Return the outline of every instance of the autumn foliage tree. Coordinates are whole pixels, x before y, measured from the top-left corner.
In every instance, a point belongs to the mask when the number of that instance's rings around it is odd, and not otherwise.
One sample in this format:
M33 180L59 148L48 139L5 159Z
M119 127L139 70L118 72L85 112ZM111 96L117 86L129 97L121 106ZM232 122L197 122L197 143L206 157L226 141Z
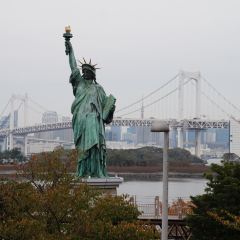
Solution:
M33 240L56 240L79 240L86 239L103 240L146 239L156 239L159 235L154 228L138 221L139 211L123 196L116 196L104 195L100 192L83 184L79 184L79 181L72 175L68 173L76 158L76 153L73 151L68 152L68 157L61 149L51 153L44 153L32 158L30 162L21 169L19 171L18 181L2 181L0 185L0 239L9 240L20 240L24 239Z

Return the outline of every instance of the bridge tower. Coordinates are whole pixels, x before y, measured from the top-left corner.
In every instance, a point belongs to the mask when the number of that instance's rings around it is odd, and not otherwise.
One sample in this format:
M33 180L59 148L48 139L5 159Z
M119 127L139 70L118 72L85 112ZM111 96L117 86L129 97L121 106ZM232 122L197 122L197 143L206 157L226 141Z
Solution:
M192 78L196 83L196 110L195 115L198 120L201 116L201 76L200 72L196 72L194 77L193 75ZM200 129L196 129L195 132L195 140L196 138L195 147L195 155L199 157L200 157L200 153L201 139L201 131Z
M23 100L24 104L24 127L27 127L28 123L28 96L26 92ZM25 134L24 137L24 154L26 157L27 153L27 147L28 141L27 134Z
M195 83L196 88L195 93L196 91L195 100L195 118L199 119L201 116L201 76L200 72L192 72L180 71L179 75L178 94L178 121L179 121L183 120L184 112L184 85L189 81L193 80ZM200 156L201 135L201 130L197 129L195 131L195 154L196 156ZM183 148L183 130L185 130L181 127L178 127L177 130L178 141L178 145L176 145L180 148Z
M185 74L185 72L181 71L180 70L179 74L178 95L178 121L181 121L183 119L184 109L184 81L186 77ZM179 127L177 129L177 147L179 148L183 148L183 128Z
M23 102L24 112L24 127L26 127L28 123L28 96L26 93L24 96L18 95L13 94L10 99L10 132L6 139L7 141L6 146L7 144L7 149L11 150L14 148L13 135L12 133L14 128L14 120L15 102L17 100L19 100ZM25 134L24 139L24 153L26 156L27 152L27 137Z
M10 99L10 123L9 127L10 131L9 136L7 138L7 148L8 150L12 150L13 148L13 136L12 131L14 127L14 103L16 98L15 95L12 95Z

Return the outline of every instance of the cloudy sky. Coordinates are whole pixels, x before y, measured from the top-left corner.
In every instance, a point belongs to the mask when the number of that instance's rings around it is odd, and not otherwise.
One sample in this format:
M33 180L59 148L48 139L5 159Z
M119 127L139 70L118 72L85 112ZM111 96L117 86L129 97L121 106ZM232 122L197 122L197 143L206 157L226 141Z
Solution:
M1 112L12 94L24 94L26 91L31 98L49 110L55 110L64 115L70 115L70 106L73 100L72 90L68 82L70 71L67 58L65 54L64 40L62 36L66 25L70 24L74 35L72 41L77 58L91 58L94 63L98 63L101 68L97 73L97 80L104 88L107 93L111 93L116 96L118 109L140 98L161 85L182 70L191 71L201 71L202 75L232 102L239 106L240 74L240 2L232 0L136 0L97 0L93 1L71 0L66 1L56 0L37 0L6 1L2 0L0 12L1 31L0 58L0 110Z

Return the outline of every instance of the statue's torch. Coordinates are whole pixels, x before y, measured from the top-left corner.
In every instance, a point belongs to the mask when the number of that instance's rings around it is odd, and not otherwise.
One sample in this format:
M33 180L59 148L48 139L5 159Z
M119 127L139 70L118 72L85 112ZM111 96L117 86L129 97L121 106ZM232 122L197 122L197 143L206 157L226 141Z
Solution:
M70 40L73 36L71 33L71 29L70 26L66 26L65 29L65 33L63 34L63 38L64 37L66 42L69 42ZM69 53L69 49L67 48L67 44L66 47L66 49L65 52L67 56Z

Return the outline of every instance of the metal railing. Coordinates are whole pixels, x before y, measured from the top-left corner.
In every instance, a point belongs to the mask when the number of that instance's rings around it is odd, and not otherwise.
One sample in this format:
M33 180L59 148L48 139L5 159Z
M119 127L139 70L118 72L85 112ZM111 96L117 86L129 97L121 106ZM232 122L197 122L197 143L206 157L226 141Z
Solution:
M136 196L134 196L130 198L130 202L136 206L141 213L140 219L141 218L161 218L162 214L162 204L160 200L159 196L155 196L155 197L151 203L142 203L137 201ZM170 202L168 209L168 212L169 218L174 219L183 219L187 214L191 214L192 210L194 206L190 200L186 199L179 198Z

